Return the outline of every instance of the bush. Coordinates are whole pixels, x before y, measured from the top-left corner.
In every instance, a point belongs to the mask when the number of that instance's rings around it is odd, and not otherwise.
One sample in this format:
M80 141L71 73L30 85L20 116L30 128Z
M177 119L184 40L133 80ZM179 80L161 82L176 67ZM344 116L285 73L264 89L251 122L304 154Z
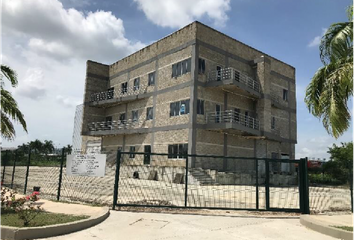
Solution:
M344 182L340 180L335 178L328 174L309 174L309 179L310 183L316 184L333 185L340 185L346 182Z
M35 192L28 196L20 198L16 198L16 192L10 189L5 188L1 188L1 210L4 212L16 212L18 216L23 222L23 226L28 226L32 220L34 220L36 217L42 210L39 206L35 206L35 202L39 200L38 196L39 192Z

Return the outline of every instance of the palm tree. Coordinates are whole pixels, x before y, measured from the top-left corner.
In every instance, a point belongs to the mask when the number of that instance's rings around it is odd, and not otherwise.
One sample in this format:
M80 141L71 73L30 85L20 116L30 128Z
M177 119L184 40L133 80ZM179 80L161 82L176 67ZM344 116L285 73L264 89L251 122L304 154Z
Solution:
M36 154L38 153L42 153L43 151L43 143L39 140L37 139L34 141L29 142L29 145L32 151L33 149Z
M305 102L310 112L316 117L322 120L324 126L328 133L336 138L343 134L348 128L350 124L350 112L348 108L348 99L353 93L353 6L348 7L348 22L333 23L322 38L320 46L320 56L321 60L324 65L316 72L307 88L306 93Z
M19 122L22 126L27 133L27 126L23 115L19 109L16 100L12 96L10 92L4 89L4 85L3 78L4 77L10 81L12 87L16 87L18 83L16 72L9 67L5 65L1 65L1 73L2 73L0 78L1 82L1 134L3 138L10 141L14 139L16 135L14 134L16 133L12 122L11 121Z
M43 149L43 151L47 157L48 154L53 152L55 148L54 147L53 141L49 140L44 140Z

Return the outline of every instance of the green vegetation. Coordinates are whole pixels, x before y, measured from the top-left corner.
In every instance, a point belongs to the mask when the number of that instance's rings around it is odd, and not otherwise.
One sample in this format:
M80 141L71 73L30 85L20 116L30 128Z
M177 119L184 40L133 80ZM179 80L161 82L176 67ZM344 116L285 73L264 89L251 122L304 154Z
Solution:
M343 230L353 232L353 227L347 226L330 226L333 227L338 228Z
M330 161L323 164L321 168L309 169L309 179L311 183L319 184L336 185L341 185L346 184L351 182L353 171L353 141L348 143L341 143L341 146L334 145L328 149L330 150L327 152L331 154Z
M337 138L345 132L350 125L351 116L348 107L348 101L353 93L353 6L348 7L348 22L335 23L330 26L323 37L319 48L321 60L324 66L318 69L307 88L306 93L305 102L310 112L316 117L322 120L323 125L329 134Z
M89 216L85 216L83 215L79 216L62 214L44 212L40 212L36 217L34 221L30 222L28 226L26 227L34 227L45 226L49 225L66 223L80 220L89 218ZM2 211L1 214L1 224L7 226L20 227L24 227L23 222L19 217L17 213L14 211L6 210L8 211Z
M18 84L17 75L15 71L8 66L4 65L1 65L0 85L1 89L1 135L4 139L9 140L14 140L16 133L12 121L18 122L22 125L23 129L27 132L27 126L23 115L18 106L16 101L10 92L4 89L4 83L3 79L4 77L11 82L12 87L16 87Z

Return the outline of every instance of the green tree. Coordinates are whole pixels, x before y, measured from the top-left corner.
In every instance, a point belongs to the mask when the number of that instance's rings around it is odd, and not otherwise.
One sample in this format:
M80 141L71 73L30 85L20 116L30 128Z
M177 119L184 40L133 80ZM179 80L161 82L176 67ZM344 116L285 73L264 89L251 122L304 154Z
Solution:
M32 141L28 143L31 149L32 150L36 153L42 153L44 152L43 149L44 144L39 140L37 139L34 141Z
M353 142L350 142L346 143L341 143L341 147L334 144L333 145L329 150L328 152L331 156L330 155L330 160L336 163L337 167L338 168L341 175L347 177L353 172Z
M53 141L49 140L45 140L42 147L44 149L42 149L45 154L48 155L48 154L53 152L55 150L54 146Z
M324 66L318 69L307 88L306 93L305 102L310 112L316 117L322 120L323 125L329 134L337 138L345 132L349 128L351 118L348 106L348 99L353 93L353 6L348 7L348 22L335 23L330 26L322 38L320 46L320 57Z
M4 84L3 79L4 77L10 81L12 87L16 87L18 83L16 72L9 67L5 65L1 65L1 73L2 73L0 78L1 82L1 134L3 138L10 141L15 138L16 134L12 121L20 123L25 131L27 132L27 126L23 115L18 106L16 101L10 92L4 89Z

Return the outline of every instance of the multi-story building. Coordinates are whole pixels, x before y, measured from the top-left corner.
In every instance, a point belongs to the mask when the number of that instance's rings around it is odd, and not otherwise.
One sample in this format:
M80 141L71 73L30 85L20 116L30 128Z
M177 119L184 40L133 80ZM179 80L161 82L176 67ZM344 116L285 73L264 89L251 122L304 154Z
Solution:
M109 155L109 161L114 161L117 150L143 152L170 153L169 159L177 165L183 163L183 159L179 158L182 153L209 155L273 158L294 158L295 146L297 141L296 130L295 68L287 64L209 27L198 22L194 22L158 41L110 65L103 64L91 61L87 62L82 135L102 137L102 151ZM140 164L155 164L147 157Z

